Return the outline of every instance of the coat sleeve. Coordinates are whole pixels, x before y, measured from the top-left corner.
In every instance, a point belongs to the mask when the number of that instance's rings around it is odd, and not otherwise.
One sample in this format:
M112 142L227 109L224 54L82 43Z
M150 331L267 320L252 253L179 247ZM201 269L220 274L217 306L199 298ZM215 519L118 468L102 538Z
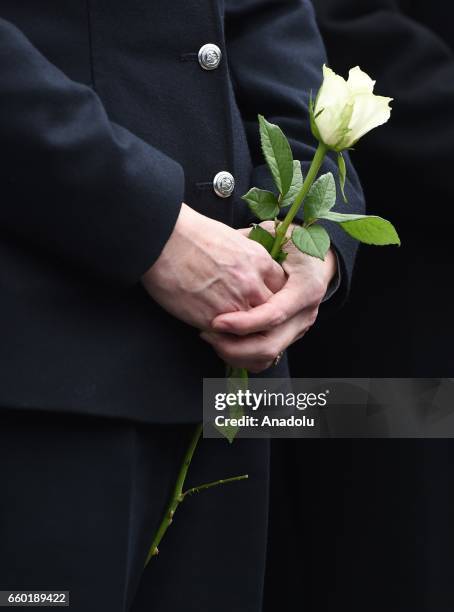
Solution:
M110 283L124 285L135 284L159 255L175 224L184 195L184 175L180 165L130 132L110 121L99 98L91 88L71 80L45 58L13 24L0 19L0 132L2 136L0 230L2 235L46 252Z
M316 94L321 84L322 66L326 61L325 52L315 20L311 4L305 0L226 0L226 36L228 44L229 65L239 106L245 126L254 166L251 185L272 189L272 181L263 160L260 147L257 114L262 114L270 121L279 125L290 141L295 159L301 160L303 176L307 171L317 145L310 131L308 106L311 91ZM339 258L342 283L338 291L336 302L343 300L348 293L358 244L336 224L327 222L327 226ZM364 209L363 194L356 174L347 156L349 178L346 187L346 193L349 201L348 212L362 213ZM332 171L337 177L337 163L330 155L323 168L324 172ZM345 210L344 202L339 197L335 210ZM252 217L245 217L245 221L252 221Z

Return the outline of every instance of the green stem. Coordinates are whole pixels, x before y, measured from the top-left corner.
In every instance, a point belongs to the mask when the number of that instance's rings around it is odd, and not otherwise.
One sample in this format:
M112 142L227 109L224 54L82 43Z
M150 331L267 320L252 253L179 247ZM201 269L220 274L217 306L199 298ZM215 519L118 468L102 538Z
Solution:
M229 378L236 378L243 379L247 381L248 379L248 370L244 368L235 368L231 366L227 366L226 371L226 377Z
M308 172L301 189L297 195L285 218L276 231L276 235L273 247L271 253L271 255L275 260L281 250L282 245L286 237L287 232L290 225L293 221L318 174L328 150L326 146L320 142L317 149Z
M183 492L183 488L187 473L193 456L202 432L203 425L199 424L196 428L193 436L187 449L177 477L173 493L167 507L163 518L154 537L145 562L145 568L153 556L156 556L159 552L158 547L169 526L172 523L174 514L179 504L184 499Z
M182 492L189 467L202 433L203 425L199 424L196 428L192 438L184 456L177 478L171 498L168 504L162 520L157 530L147 556L144 566L145 568L152 558L159 553L159 546L167 530L173 521L174 515L178 507L185 497L210 488L236 481L247 479L248 474L219 480L194 487Z
M229 483L243 480L248 479L248 474L232 477L226 479L222 479L212 482L201 485L187 490L183 495L184 497L213 487Z

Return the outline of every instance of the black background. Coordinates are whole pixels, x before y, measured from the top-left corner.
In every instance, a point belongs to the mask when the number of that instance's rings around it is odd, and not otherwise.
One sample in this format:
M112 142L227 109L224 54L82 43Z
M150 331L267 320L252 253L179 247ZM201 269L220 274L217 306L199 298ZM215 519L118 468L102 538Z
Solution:
M332 68L346 77L349 68L358 64L377 81L376 93L395 98L391 122L362 139L351 156L365 189L368 211L393 220L404 243L400 249L360 248L351 296L343 311L321 323L290 351L292 376L449 377L454 370L453 341L452 257L454 138L454 8L448 2L398 2L391 0L315 0L318 18ZM441 612L454 610L454 443L450 440L393 440L370 440L272 441L273 477L266 609L321 611L336 609L408 612ZM322 346L323 363L311 358Z

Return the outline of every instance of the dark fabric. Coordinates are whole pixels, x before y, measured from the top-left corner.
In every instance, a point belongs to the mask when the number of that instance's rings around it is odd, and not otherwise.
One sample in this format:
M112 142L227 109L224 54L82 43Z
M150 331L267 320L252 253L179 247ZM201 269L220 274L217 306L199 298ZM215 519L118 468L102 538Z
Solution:
M70 610L77 612L165 612L185 610L189 612L243 610L249 612L261 612L266 539L268 484L268 443L264 441L236 441L234 449L224 440L201 440L189 473L188 486L248 472L251 479L201 493L183 502L160 548L160 553L142 574L143 563L172 488L185 447L192 433L192 426L135 425L126 421L116 421L92 417L17 411L0 413L0 476L2 487L0 502L0 590L70 590Z
M314 144L307 122L307 91L318 88L324 54L309 2L263 0L178 2L133 0L127 3L109 0L71 1L63 3L5 0L0 9L0 115L2 139L0 223L0 402L11 407L116 416L154 422L189 422L200 418L202 376L223 376L223 365L194 330L167 315L148 297L139 282L140 276L156 259L174 224L182 199L200 212L235 226L246 226L250 217L240 196L253 185L253 165L262 164L257 138L256 113L261 112L282 125L291 138L297 154L305 164L313 156ZM343 285L338 295L344 296L349 285L355 247L341 234L334 241L341 260ZM197 63L197 51L206 41L220 45L224 57L218 69L207 73ZM219 170L230 170L237 179L234 197L223 200L214 195L211 182ZM354 171L350 168L350 210L362 210L362 196Z
M394 0L370 0L359 3L352 0L321 0L314 3L332 67L342 73L358 63L377 81L377 92L394 98L392 117L388 124L371 133L360 142L352 155L362 180L369 210L394 221L402 237L402 247L398 249L361 248L348 307L336 317L307 337L307 351L329 338L349 357L339 362L335 350L325 356L324 374L336 376L451 376L454 367L452 314L453 302L449 289L451 229L454 219L453 208L445 203L452 201L454 191L446 170L454 165L454 57L452 47L431 28L432 21L443 18L454 34L452 7L445 3L401 3ZM303 345L300 354L296 348L295 361L311 374L312 364L301 361Z
M317 15L332 67L346 76L348 69L358 64L377 81L377 92L395 98L390 122L364 138L351 156L360 173L369 212L384 215L395 222L404 241L400 250L360 248L350 299L342 312L311 331L290 353L291 372L296 376L453 376L453 296L450 290L453 211L453 190L449 172L454 162L454 105L453 8L451 3L383 0L315 0ZM272 458L269 575L286 585L280 590L268 588L266 610L284 609L297 600L304 602L306 612L323 612L338 609L374 612L447 612L454 608L452 569L454 562L454 445L452 440L307 440L303 441L272 441ZM312 351L325 347L323 369L311 360ZM285 523L284 516L287 508L294 509ZM282 555L287 554L288 564L282 567ZM430 398L430 380L425 391Z
M398 0L398 4L404 14L420 24L424 27L441 37L450 48L454 50L454 28L453 19L454 13L452 5L441 0L434 0L428 4L425 0Z
M265 603L264 610L291 609L298 601L306 612L326 612L339 608L360 612L366 609L372 612L449 612L454 606L452 571L454 556L454 532L452 521L454 506L454 446L452 440L374 440L273 440L271 447L271 490L270 526Z

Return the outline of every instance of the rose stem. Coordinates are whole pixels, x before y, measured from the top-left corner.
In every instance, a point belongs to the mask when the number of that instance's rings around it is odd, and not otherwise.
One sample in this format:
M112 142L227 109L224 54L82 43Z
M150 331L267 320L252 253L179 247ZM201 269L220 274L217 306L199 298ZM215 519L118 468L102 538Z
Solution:
M220 480L194 487L183 492L183 488L189 467L202 433L203 425L199 424L196 428L185 454L180 468L172 495L167 507L163 518L157 530L147 556L145 563L145 567L147 566L152 557L156 556L159 552L158 547L168 528L173 521L173 517L180 503L184 500L187 495L191 495L200 491L231 482L247 479L249 475L244 475Z
M319 144L306 177L300 190L295 199L284 220L277 228L275 240L271 253L271 258L276 259L280 251L288 229L293 220L300 208L305 198L316 178L327 153L327 146L320 142Z

